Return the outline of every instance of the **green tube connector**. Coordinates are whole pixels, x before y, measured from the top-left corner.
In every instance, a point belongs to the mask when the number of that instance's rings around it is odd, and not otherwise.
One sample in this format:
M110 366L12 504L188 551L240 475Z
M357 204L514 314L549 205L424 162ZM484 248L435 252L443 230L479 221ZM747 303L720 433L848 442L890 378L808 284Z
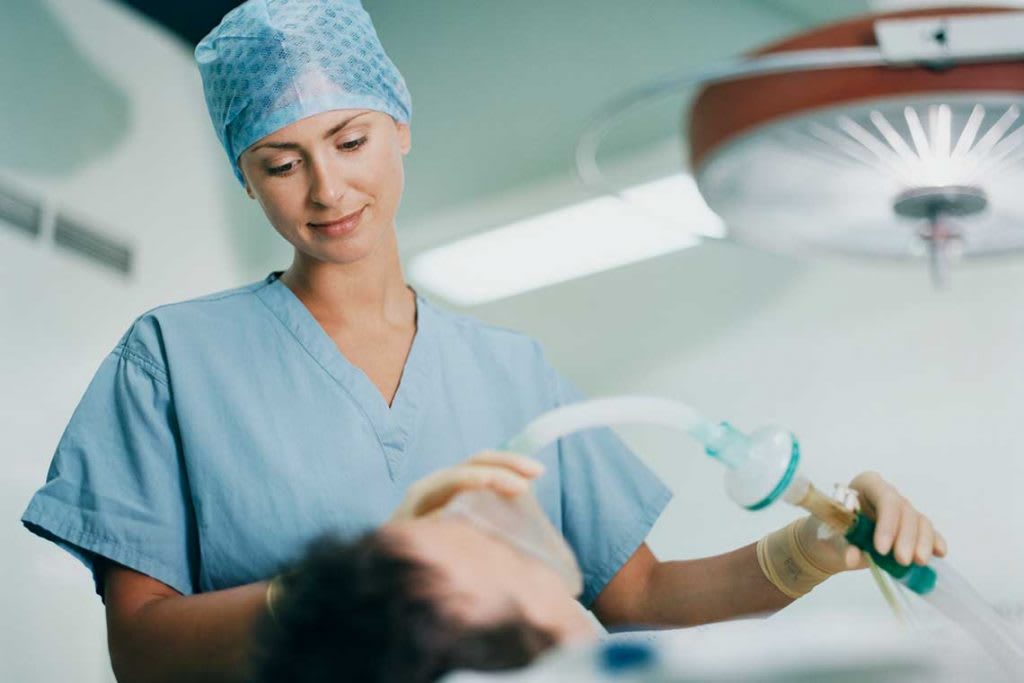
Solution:
M845 537L848 542L862 550L869 553L876 564L899 582L915 593L922 595L927 594L933 590L936 584L937 576L935 570L928 566L922 566L914 564L902 565L895 558L892 551L888 555L883 555L876 550L873 542L876 525L874 521L862 514L858 514L855 524L847 531Z

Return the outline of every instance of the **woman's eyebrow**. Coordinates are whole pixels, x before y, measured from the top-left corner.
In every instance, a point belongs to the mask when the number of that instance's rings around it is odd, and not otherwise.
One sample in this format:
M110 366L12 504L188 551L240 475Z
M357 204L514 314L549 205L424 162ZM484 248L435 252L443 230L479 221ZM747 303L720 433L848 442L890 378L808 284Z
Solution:
M328 130L322 137L326 140L347 126L352 120L371 112L360 112L341 121ZM277 149L298 149L301 147L298 143L290 142L267 142L255 146L249 151L253 152L261 148L266 147Z
M371 112L365 111L349 117L331 128L322 136L326 140L344 128L353 120Z

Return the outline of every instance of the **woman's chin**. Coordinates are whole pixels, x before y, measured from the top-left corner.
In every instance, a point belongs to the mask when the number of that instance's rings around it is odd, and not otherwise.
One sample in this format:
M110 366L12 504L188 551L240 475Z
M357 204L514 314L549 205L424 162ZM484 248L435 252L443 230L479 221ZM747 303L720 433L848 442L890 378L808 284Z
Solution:
M325 238L317 234L304 234L294 235L288 240L292 245L301 259L310 263L332 264L342 266L360 263L376 255L380 255L381 250L386 250L389 244L394 244L397 249L396 241L386 239L386 232L374 229L375 225L364 222L354 232L340 237Z
M322 263L342 266L347 265L353 265L365 261L375 253L374 244L368 244L362 240L352 240L344 244L316 245L305 245L305 248L298 248L307 260Z

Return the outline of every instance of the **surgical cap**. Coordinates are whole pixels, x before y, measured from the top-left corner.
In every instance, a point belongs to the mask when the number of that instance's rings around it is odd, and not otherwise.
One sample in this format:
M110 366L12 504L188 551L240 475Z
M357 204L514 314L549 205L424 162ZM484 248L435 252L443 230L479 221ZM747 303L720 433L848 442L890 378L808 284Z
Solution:
M238 162L240 154L256 141L296 121L323 112L338 109L369 109L390 114L397 122L408 123L411 117L411 100L403 78L384 51L370 19L357 0L249 0L233 10L198 44L195 52L211 120L239 181L245 184Z

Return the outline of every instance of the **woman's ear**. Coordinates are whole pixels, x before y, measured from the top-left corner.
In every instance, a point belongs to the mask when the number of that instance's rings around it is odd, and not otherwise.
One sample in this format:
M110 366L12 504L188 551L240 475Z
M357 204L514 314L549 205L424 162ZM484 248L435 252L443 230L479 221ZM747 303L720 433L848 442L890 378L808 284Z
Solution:
M404 155L408 154L411 149L411 130L409 125L405 123L397 123L397 130L399 138L399 142L401 153Z
M252 199L256 199L250 183L248 180L247 174L245 168L245 164L243 163L244 153L239 158L237 162L237 167L242 177L246 193Z
M256 199L252 188L244 169L239 166L242 176L246 192L250 199Z

